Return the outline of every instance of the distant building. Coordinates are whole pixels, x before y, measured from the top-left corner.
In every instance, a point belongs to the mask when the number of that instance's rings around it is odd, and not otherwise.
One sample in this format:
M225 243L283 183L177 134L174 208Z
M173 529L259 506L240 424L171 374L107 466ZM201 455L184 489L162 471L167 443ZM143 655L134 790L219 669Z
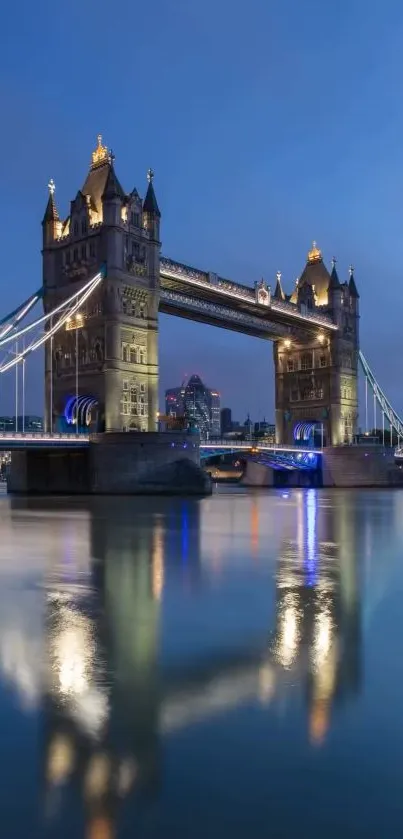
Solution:
M211 401L210 426L210 430L211 436L215 437L219 437L221 433L220 400L220 394L216 391L211 390L210 393Z
M255 436L259 437L263 437L270 442L275 442L275 425L267 422L264 418L264 420L259 422L255 422L254 427L254 432Z
M44 428L43 418L36 415L24 415L26 416L19 415L16 422L16 416L0 416L0 432L16 432L16 429L19 433L26 432L42 432Z
M221 434L224 435L230 433L232 430L232 412L230 408L222 408L221 411Z
M183 383L180 387L167 389L165 392L165 413L174 417L179 417L184 415L184 407L185 387Z
M188 382L180 387L167 389L165 394L166 406L166 416L184 416L189 424L195 427L203 437L211 436L219 437L221 432L220 415L220 395L218 391L209 389L203 382L199 376L194 374L189 378Z

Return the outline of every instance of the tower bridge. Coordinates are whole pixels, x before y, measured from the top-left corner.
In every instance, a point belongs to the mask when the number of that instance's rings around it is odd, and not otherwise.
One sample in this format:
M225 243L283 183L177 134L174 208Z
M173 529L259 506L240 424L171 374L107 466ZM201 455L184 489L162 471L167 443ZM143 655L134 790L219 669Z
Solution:
M46 432L52 436L93 431L156 431L158 408L158 319L159 311L270 340L273 346L275 379L276 443L291 451L294 445L310 448L315 428L321 428L321 445L351 444L357 431L358 409L358 367L360 362L381 413L403 438L403 424L378 384L359 347L359 296L352 267L347 280L340 280L334 259L329 272L315 242L309 251L303 271L291 293L285 292L281 275L278 271L274 289L264 280L246 285L161 255L160 229L161 215L154 189L154 174L149 169L146 195L143 200L135 188L125 192L116 174L113 156L99 137L86 178L70 204L68 215L59 215L53 179L49 184L49 196L43 220L43 275L41 287L11 313L0 320L0 374L14 368L24 376L26 358L43 345L45 352ZM44 314L33 320L35 306L43 302ZM366 396L366 424L368 428L368 405Z

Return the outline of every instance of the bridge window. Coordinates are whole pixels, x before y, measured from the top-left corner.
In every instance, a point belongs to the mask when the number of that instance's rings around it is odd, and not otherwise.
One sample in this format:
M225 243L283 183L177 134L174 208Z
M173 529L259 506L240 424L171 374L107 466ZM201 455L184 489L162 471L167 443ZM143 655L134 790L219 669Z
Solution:
M301 369L304 370L311 369L313 365L312 364L312 353L306 353L302 355L301 360Z
M144 364L145 362L145 355L143 351L141 349L140 352L140 364Z
M135 364L137 363L137 351L135 347L131 346L130 349L130 363Z

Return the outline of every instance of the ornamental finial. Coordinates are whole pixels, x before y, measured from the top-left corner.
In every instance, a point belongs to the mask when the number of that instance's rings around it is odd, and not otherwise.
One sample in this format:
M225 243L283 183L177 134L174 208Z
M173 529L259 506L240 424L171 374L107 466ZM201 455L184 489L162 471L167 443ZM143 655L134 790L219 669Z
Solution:
M108 151L107 147L102 145L102 135L98 133L97 140L97 147L93 153L92 151L92 165L95 166L109 159Z
M55 185L53 178L52 177L49 181L48 185L49 193L52 197L54 193L56 188Z
M152 183L154 176L154 172L152 168L149 168L147 172L147 179L149 183Z
M317 245L316 241L313 241L312 245L312 249L308 252L308 262L314 262L318 261L322 259L322 254L320 250Z
M334 255L332 258L331 265L332 263L332 268L335 268L337 261L336 257Z
M354 268L352 264L350 264L349 269L349 273L350 277L352 276L354 272Z
M282 274L280 270L278 270L276 274L277 281L280 283L281 283Z

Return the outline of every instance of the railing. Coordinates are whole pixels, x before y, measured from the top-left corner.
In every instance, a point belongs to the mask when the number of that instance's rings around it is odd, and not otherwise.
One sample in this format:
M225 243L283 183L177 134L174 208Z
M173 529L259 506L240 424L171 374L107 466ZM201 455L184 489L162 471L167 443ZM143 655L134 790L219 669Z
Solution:
M208 273L164 257L160 261L160 275L172 279L179 279L196 286L206 288L215 293L260 306L257 302L254 288L245 286L217 276L217 283L212 283ZM339 327L327 316L318 312L308 313L302 313L295 304L288 302L275 300L271 298L269 306L264 307L276 312L283 313L294 318L304 321L308 321L336 331Z
M247 441L230 441L226 439L224 440L200 440L200 449L209 450L238 450L255 451L292 452L304 454L310 453L315 454L322 454L323 449L313 449L281 444L263 442L255 440Z

